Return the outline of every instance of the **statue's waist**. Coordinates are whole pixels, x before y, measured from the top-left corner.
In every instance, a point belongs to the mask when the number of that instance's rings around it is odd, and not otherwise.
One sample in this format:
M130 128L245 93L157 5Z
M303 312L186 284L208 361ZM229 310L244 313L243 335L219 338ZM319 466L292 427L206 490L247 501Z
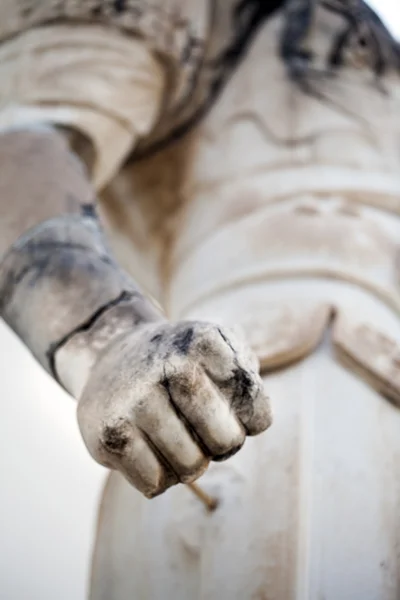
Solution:
M258 356L262 365L266 370L284 366L309 354L320 342L326 330L331 324L333 345L341 359L355 371L359 372L379 390L400 404L400 343L400 298L397 279L400 219L393 214L369 208L355 210L348 204L330 199L306 203L295 200L275 204L226 226L197 245L175 269L170 288L170 313L173 318L214 320L230 326L239 325Z

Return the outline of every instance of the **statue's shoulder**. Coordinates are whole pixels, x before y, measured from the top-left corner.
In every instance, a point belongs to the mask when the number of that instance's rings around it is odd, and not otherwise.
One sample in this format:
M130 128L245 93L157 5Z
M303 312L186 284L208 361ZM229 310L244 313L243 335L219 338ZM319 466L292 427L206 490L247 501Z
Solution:
M63 25L84 23L85 24L102 24L127 33L145 38L164 51L176 52L177 33L181 34L181 43L184 43L185 34L190 28L190 20L196 21L196 13L201 12L202 5L207 5L210 0L204 0L196 3L191 0L180 2L172 0L118 0L2 0L0 8L0 43L29 30L37 27L56 24ZM171 38L171 31L175 34Z

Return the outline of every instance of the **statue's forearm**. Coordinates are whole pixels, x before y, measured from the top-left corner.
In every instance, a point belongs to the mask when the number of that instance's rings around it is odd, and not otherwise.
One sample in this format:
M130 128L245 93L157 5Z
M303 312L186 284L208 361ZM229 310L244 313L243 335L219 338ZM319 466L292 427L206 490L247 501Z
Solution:
M42 365L74 395L79 394L97 354L110 338L116 336L123 328L134 327L139 323L160 319L159 314L141 294L132 281L122 272L109 254L95 211L91 186L78 159L72 155L60 134L51 131L9 132L0 136L0 160L1 216L2 226L7 229L2 239L0 271L0 301L1 315L27 345Z

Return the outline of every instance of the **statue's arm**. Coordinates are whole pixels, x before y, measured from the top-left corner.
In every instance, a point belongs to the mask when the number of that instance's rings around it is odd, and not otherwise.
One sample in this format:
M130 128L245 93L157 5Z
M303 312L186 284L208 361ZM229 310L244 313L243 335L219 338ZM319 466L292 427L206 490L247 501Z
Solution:
M60 360L57 353L75 334L86 329L96 318L118 306L122 315L122 308L128 306L132 325L162 320L161 316L110 256L96 211L95 194L83 164L70 149L64 136L51 127L46 129L11 131L0 134L0 212L2 231L0 242L1 263L0 270L1 313L3 318L22 339L42 365L76 397L86 380L95 355L100 350L99 341L92 352L88 345L84 354L71 371L67 361ZM108 336L115 335L115 331L102 335L102 343L106 344Z
M70 150L65 138L54 129L15 131L0 134L0 214L3 231L0 237L0 304L2 317L22 339L38 360L78 401L78 421L88 449L101 464L120 470L131 483L148 496L157 495L176 482L193 480L203 472L210 460L223 460L240 448L246 436L261 432L270 425L269 408L258 373L257 361L230 333L216 326L198 322L170 324L164 319L110 255L95 210L95 195L83 164Z

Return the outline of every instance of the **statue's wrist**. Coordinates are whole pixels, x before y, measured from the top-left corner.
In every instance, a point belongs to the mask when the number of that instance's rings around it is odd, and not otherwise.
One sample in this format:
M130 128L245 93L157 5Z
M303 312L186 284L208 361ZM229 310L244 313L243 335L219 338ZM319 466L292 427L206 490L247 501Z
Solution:
M54 348L53 359L53 368L57 379L69 393L78 400L84 387L90 376L92 368L103 353L109 351L115 342L124 336L130 336L152 323L156 324L166 320L159 311L140 293L123 292L120 296L95 314L88 324L76 330L56 348Z
M103 238L100 227L94 214L62 216L46 221L30 230L14 243L0 265L0 314L25 343L45 369L69 389L57 370L57 353L79 333L97 331L94 346L98 347L98 341L104 334L103 330L95 328L96 323L103 314L118 315L117 321L126 322L126 327L133 326L138 322L161 318L158 312L143 296L131 280L111 258ZM117 326L110 334L116 335ZM111 321L106 324L109 331Z

